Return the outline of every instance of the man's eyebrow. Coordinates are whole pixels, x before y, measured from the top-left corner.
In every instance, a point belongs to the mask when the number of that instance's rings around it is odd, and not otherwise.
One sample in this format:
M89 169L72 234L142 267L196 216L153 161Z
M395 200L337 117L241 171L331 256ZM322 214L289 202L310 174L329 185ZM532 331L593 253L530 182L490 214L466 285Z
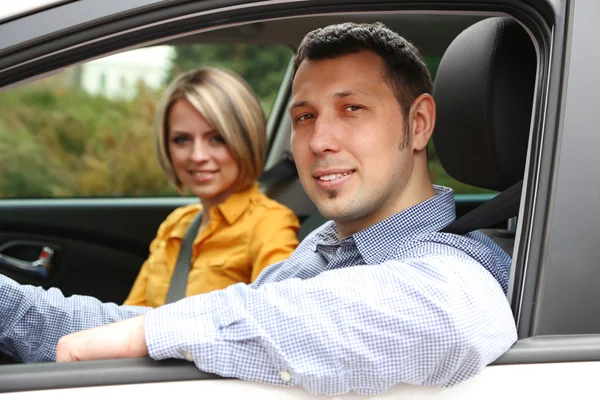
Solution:
M342 98L354 95L361 95L370 98L375 97L370 93L361 89L349 89L334 93L332 97ZM298 101L291 104L289 111L291 111L296 108L303 107L309 105L308 101L302 100L304 101Z
M374 96L370 93L360 89L350 89L339 92L336 92L333 97L342 98L354 95L360 95L365 96L371 98Z
M296 108L300 107L304 107L304 106L308 105L308 101L299 101L292 103L290 107L289 106L289 111L291 111Z

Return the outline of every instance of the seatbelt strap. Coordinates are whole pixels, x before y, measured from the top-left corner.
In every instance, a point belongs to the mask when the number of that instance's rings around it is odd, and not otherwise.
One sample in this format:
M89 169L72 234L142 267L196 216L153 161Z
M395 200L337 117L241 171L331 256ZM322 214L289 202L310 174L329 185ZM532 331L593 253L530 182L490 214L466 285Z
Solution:
M518 215L523 181L521 180L485 203L459 218L454 221L441 230L440 232L451 233L462 235L473 231L491 226L507 220Z
M197 235L202 218L202 211L200 211L192 221L189 226L182 241L179 253L171 280L165 303L166 304L175 302L185 297L185 293L192 262L191 258L192 256L193 243ZM283 182L296 177L297 173L296 167L290 155L284 153L284 157L268 170L263 173L258 180L262 189L278 183Z
M165 304L172 303L184 298L187 285L189 272L191 268L192 260L191 261L193 247L193 243L197 235L202 218L202 209L194 218L188 227L188 228L182 241L179 253L166 298Z

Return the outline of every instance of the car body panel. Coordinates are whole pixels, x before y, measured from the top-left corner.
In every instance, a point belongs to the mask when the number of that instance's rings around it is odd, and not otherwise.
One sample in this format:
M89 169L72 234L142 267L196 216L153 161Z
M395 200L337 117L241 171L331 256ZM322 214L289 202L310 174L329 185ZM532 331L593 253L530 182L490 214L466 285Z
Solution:
M235 380L213 380L172 382L49 390L1 394L2 400L58 399L65 400L124 398L142 398L150 400L160 400L175 396L195 396L205 399L283 400L318 400L333 399L348 400L371 399L417 399L421 400L438 399L474 399L495 399L499 400L533 398L590 398L597 390L595 380L600 372L600 361L580 363L540 364L487 367L482 373L452 388L443 388L423 387L400 384L381 395L373 396L362 396L354 393L332 396L317 396L309 394L299 388L285 388ZM568 375L569 383L564 382Z

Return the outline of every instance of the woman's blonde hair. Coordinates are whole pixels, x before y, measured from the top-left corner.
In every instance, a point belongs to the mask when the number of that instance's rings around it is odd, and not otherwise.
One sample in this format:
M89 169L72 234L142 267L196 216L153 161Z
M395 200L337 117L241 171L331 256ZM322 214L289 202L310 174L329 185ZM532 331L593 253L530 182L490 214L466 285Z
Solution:
M158 110L154 132L154 139L160 165L170 181L182 193L184 189L173 169L168 150L169 116L172 105L181 98L187 100L217 132L221 135L239 167L239 175L234 187L239 191L255 181L262 173L266 159L266 117L258 99L254 92L244 79L234 72L222 68L202 67L180 75L167 87Z

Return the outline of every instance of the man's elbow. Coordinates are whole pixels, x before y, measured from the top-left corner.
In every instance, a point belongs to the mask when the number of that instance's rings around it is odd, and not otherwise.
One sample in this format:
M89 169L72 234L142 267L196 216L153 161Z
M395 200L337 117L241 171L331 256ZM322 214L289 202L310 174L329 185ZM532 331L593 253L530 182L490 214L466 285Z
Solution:
M436 371L428 379L427 385L447 387L453 386L480 373L485 367L493 362L511 348L517 339L516 328L512 314L509 312L483 319L480 315L474 315L470 323L456 324L455 341L442 353L446 356L441 358Z

